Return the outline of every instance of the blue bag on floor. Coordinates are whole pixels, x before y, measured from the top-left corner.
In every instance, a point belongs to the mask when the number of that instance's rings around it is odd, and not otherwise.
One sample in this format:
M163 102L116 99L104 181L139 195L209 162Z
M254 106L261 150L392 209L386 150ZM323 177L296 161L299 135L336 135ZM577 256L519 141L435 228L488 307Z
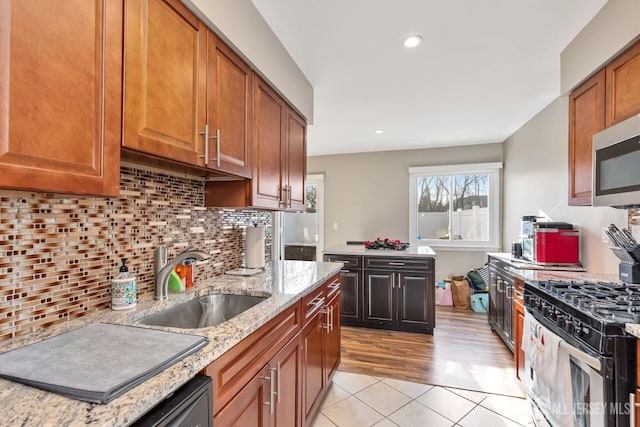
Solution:
M488 292L479 292L471 295L470 298L471 307L474 312L484 313L488 313Z

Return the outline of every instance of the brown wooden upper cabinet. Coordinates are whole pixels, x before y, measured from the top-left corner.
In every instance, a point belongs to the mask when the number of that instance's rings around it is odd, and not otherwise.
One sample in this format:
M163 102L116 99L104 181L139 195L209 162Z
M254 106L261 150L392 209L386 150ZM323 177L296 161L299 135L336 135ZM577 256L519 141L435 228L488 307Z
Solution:
M239 177L251 177L251 150L250 136L252 73L250 67L229 48L178 0L128 0L126 9L125 42L124 147L163 158Z
M611 62L592 77L574 90L571 94L569 100L569 205L591 205L592 189L592 138L594 134L633 115L640 113L640 41Z
M117 195L119 191L122 81L122 2L106 0L83 1L53 0L8 0L0 2L0 61L3 65L0 74L0 169L0 187L41 191L98 195Z
M606 68L606 128L640 112L640 41L624 53L612 61Z
M193 165L204 166L204 139L200 132L204 133L206 117L206 53L207 29L188 9L177 0L127 0L125 10L124 53L124 147Z
M215 34L209 31L207 51L207 119L209 139L207 167L223 172L245 177L251 177L251 135L250 131L251 117L251 101L253 74L248 65L228 47L217 38Z
M605 123L605 70L602 70L571 93L569 100L569 201L569 205L591 205L592 176L592 135L604 129Z
M279 210L305 210L304 200L306 169L306 121L290 108L285 101L271 86L258 76L254 75L253 95L252 156L252 179L245 181L210 181L205 186L205 205L212 207L250 207Z

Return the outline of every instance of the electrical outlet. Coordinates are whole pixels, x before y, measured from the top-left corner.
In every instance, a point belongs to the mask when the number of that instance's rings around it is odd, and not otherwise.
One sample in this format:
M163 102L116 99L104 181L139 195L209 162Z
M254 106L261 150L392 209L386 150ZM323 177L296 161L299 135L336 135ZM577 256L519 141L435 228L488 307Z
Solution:
M610 242L609 238L606 232L607 231L607 227L602 227L602 243L605 244L609 244Z
M338 230L338 224L339 223L335 222L333 224L333 230Z

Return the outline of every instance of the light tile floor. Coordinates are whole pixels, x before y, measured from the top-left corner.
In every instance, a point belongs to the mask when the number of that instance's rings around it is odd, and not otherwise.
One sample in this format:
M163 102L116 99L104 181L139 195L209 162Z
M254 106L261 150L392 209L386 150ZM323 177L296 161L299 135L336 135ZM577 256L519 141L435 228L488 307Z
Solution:
M434 386L408 382L404 381L343 372L337 372L313 422L311 427L384 427L388 426L413 427L419 426L440 427L507 427L532 426L530 411L525 399L514 397L484 393L448 387Z

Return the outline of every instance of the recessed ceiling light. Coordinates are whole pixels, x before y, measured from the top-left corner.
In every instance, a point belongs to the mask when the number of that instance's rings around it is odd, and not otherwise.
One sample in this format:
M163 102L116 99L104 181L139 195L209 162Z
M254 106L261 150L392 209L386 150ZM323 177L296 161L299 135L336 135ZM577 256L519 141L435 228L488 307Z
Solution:
M403 42L403 45L408 48L413 48L419 46L422 42L423 38L419 35L413 35L406 37Z
M384 132L384 130L382 129L378 129L373 132L376 134L383 134Z

